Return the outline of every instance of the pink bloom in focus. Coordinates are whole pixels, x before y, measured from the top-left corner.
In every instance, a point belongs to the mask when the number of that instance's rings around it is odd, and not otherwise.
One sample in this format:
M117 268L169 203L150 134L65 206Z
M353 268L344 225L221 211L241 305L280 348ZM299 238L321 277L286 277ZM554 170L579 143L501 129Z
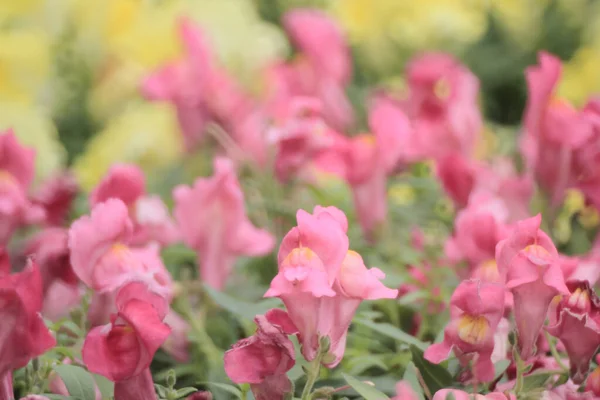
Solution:
M551 334L559 339L565 347L569 356L570 374L572 381L577 384L582 383L586 377L591 359L600 345L600 301L588 282L576 281L566 283L571 293L563 297L558 304L553 304L549 314L550 323L546 329Z
M479 86L478 79L464 66L448 54L438 53L426 53L412 60L407 67L407 77L409 88L408 98L404 105L407 114L413 123L414 133L408 150L411 159L435 158L440 159L451 154L459 154L470 157L482 129L482 119L477 101Z
M129 216L127 206L120 200L113 198L98 204L92 209L90 216L84 216L75 221L70 228L68 242L71 255L71 263L74 273L89 287L96 291L103 293L113 291L127 281L133 279L143 280L152 285L152 289L170 298L172 290L171 285L171 278L160 257L158 250L154 247L136 248L130 246L133 230L133 224Z
M60 226L64 224L67 218L74 200L79 190L79 187L74 177L69 172L56 176L46 181L36 192L33 197L33 202L42 207L45 211L45 221L47 225L54 226Z
M120 199L128 207L130 216L134 224L133 229L133 235L129 242L133 245L144 245L154 241L162 245L169 245L178 239L178 233L176 227L169 215L166 206L158 196L151 196L146 193L146 184L144 174L138 166L124 164L113 166L108 173L90 195L90 204L92 208L96 205L112 198Z
M344 87L350 79L351 73L351 62L349 50L341 29L336 22L321 11L314 9L296 9L285 14L283 21L284 28L300 54L294 63L280 67L287 69L282 90L286 91L293 96L309 96L317 98L322 102L324 108L323 112L327 123L337 130L342 131L349 127L353 122L354 117L352 108L346 96Z
M83 360L89 371L104 376L115 383L115 399L156 399L151 375L149 367L155 353L168 337L170 333L170 328L162 322L168 310L168 304L163 297L150 291L145 283L137 282L132 282L127 284L119 290L116 296L116 303L117 313L112 315L110 324L92 329L88 334L83 345L82 354Z
M486 283L476 280L468 280L461 283L456 289L451 298L451 321L445 329L443 342L431 345L424 353L425 358L431 362L438 364L449 357L452 350L464 366L474 357L473 373L478 381L491 381L494 377L494 367L490 358L494 349L494 335L504 311L504 287L498 284Z
M295 364L295 352L294 347L287 335L296 333L295 326L285 311L277 309L272 309L265 315L256 316L255 321L258 328L256 333L250 337L239 341L224 355L225 370L230 379L235 383L250 383L254 395L257 400L280 400L284 399L285 394L291 392L293 386L286 374Z
M12 399L12 371L26 366L31 359L39 356L56 345L56 341L45 325L40 315L43 297L42 288L42 279L38 267L33 261L29 260L27 265L23 272L6 276L0 278L0 318L1 322L0 327L0 398Z
M44 215L44 210L30 202L28 198L28 191L34 177L35 151L21 146L11 129L0 135L0 244L6 244L15 230L19 227L33 223L42 222Z
M555 98L554 90L560 78L562 67L560 59L546 52L539 52L538 58L539 65L528 67L525 72L529 95L524 117L525 132L521 142L521 150L526 160L528 168L535 176L541 187L550 194L553 206L558 206L562 200L566 189L574 185L575 175L573 168L574 151L585 143L589 138L592 132L589 123L583 115L564 100Z
M499 243L497 248L496 257L498 268L502 277L506 277L506 287L512 292L514 299L514 310L520 349L521 357L526 360L534 353L534 344L545 320L548 308L553 298L559 294L568 294L560 264L557 251L548 235L539 229L541 221L541 214L537 216L518 222L510 236Z
M378 225L385 221L387 214L387 175L393 172L401 158L403 149L411 129L408 119L400 109L394 106L390 100L380 96L374 100L369 112L369 124L373 133L372 135L360 135L352 139L348 146L347 163L348 181L353 190L354 201L358 217L365 234L372 239Z
M245 210L243 194L232 163L228 159L215 159L213 176L208 178L198 178L192 187L180 185L174 189L173 194L176 203L174 213L185 243L198 252L200 273L203 280L216 289L222 289L233 268L235 260L238 256L257 256L269 253L274 245L274 237L266 231L255 227L248 218Z

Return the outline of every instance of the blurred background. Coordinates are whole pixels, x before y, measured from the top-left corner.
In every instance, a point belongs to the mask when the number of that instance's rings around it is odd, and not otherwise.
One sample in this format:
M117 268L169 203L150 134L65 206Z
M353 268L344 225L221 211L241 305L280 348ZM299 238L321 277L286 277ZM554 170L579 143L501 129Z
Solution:
M495 126L519 126L526 97L523 69L535 61L537 50L545 49L559 56L566 62L559 94L579 106L590 94L600 91L600 0L181 0L0 0L0 130L12 127L23 142L37 149L38 180L71 165L85 190L91 188L114 162L135 162L148 172L162 171L165 179L174 174L172 166L181 164L183 146L174 110L167 103L151 103L144 100L139 91L140 80L161 65L178 58L182 50L176 31L178 17L188 16L205 30L221 63L257 98L264 94L263 70L273 61L290 57L292 51L280 23L282 14L292 7L317 7L325 10L338 20L345 31L352 48L354 71L348 93L359 115L364 115L364 96L375 87L402 87L404 63L417 52L436 49L453 53L474 71L481 81L481 102L487 120ZM364 117L355 130L364 129Z

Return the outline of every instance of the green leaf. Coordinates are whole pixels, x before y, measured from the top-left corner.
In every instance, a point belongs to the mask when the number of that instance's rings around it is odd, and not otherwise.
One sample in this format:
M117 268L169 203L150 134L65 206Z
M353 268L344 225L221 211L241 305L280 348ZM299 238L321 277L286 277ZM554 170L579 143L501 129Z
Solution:
M189 395L198 391L198 390L192 387L185 387L187 388L178 389L176 392L178 398L183 398Z
M511 362L508 360L499 360L494 366L495 372L494 377L495 375L495 379L497 379L502 375L503 375L506 370L509 366Z
M53 394L42 394L42 396L46 397L51 400L77 400L76 398L68 396Z
M406 366L406 368L403 376L403 380L407 382L411 387L416 394L419 400L424 400L423 389L419 382L417 375L418 372L414 363L410 361Z
M58 373L65 385L70 395L80 400L95 400L96 397L95 392L94 380L89 372L78 366L62 364L54 367L54 371Z
M543 386L548 380L551 377L556 374L542 373L535 373L524 377L522 392L526 393L539 388Z
M275 308L280 305L280 301L277 299L267 299L256 302L247 302L232 297L225 293L216 290L207 285L204 285L205 290L214 301L220 306L233 314L248 320L252 320L257 315L265 314L270 309Z
M364 397L365 400L389 400L389 397L372 386L360 381L353 377L343 373L342 374L347 383L359 394Z
M114 383L109 380L103 376L101 375L96 374L92 374L93 377L98 387L103 398L110 398L114 396Z
M403 343L414 346L419 349L423 351L428 347L428 345L396 327L388 323L378 323L365 319L359 318L353 319L353 323L367 327L379 333L389 337Z
M199 384L204 385L208 385L211 389L213 392L215 388L219 389L235 396L239 399L242 397L242 393L241 393L240 389L235 386L223 383L211 382L202 382Z
M434 393L441 389L451 387L453 382L452 376L450 374L445 368L440 365L434 364L424 359L422 351L418 347L411 345L410 349L412 356L412 360L415 365L421 374L423 380L429 389L431 393Z

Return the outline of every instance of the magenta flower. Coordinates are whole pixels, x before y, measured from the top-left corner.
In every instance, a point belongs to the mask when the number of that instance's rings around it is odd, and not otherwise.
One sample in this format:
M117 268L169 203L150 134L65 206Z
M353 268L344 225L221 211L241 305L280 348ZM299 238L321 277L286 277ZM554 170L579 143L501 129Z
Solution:
M133 223L133 233L129 243L133 245L141 246L150 243L158 243L162 245L169 245L178 239L178 234L176 226L170 217L166 206L159 196L147 195L145 177L140 168L134 165L124 164L113 166L108 173L90 195L90 204L92 208L96 205L112 198L120 199L128 207L130 217Z
M387 175L394 172L402 156L403 149L411 130L409 121L402 111L393 105L391 101L381 96L374 100L369 112L369 124L373 133L372 135L360 135L352 139L348 146L347 165L348 181L352 188L355 206L357 211L358 219L366 235L372 239L378 225L385 221L387 214Z
M225 370L230 379L235 383L250 383L253 394L257 400L283 400L285 394L292 390L292 385L286 374L295 364L295 354L294 347L287 335L296 333L296 329L286 312L278 309L272 309L264 315L256 316L255 321L258 329L254 335L248 338L239 341L224 355Z
M588 282L577 281L566 283L571 293L562 297L559 303L552 306L549 315L550 322L547 331L559 339L564 346L569 356L570 374L574 383L579 384L583 382L587 374L591 360L600 345L600 301Z
M248 218L245 210L243 194L232 163L225 159L216 159L213 177L197 179L192 187L182 185L175 188L173 194L176 203L174 213L182 236L186 244L198 252L201 279L216 289L222 289L233 268L235 260L238 256L257 256L269 253L274 245L274 237L266 231L255 227Z
M0 398L12 399L13 395L12 388L12 371L19 368L25 367L30 360L39 356L56 345L56 341L45 325L40 315L43 297L41 276L38 266L30 259L27 266L22 272L6 276L0 278L0 314L2 318L2 324L0 324Z
M541 187L550 194L553 206L559 205L563 198L565 190L573 185L576 177L573 167L573 161L574 151L585 143L592 133L590 124L583 114L576 110L569 104L563 100L554 98L554 92L562 71L561 61L557 57L545 52L539 52L538 57L539 65L528 67L525 72L529 95L524 117L525 132L521 144L521 150L525 157L528 167L534 174ZM564 136L565 130L571 133Z
M451 154L460 154L470 158L482 128L482 119L477 102L479 83L477 78L464 66L448 54L438 53L426 53L412 60L407 67L407 77L409 88L409 96L404 105L407 114L413 123L414 131L409 150L412 159L434 158L439 159Z
M494 368L490 358L494 348L494 335L504 311L504 288L501 284L487 283L476 280L468 280L462 282L456 289L450 300L451 312L451 320L445 329L443 342L436 344L432 344L424 353L425 358L433 363L439 363L448 358L453 350L463 365L474 358L473 373L478 381L491 381L494 377Z
M75 221L70 228L68 241L72 267L74 272L84 284L98 292L106 293L115 290L129 280L134 279L143 280L151 286L153 290L163 294L166 298L170 298L172 293L171 278L161 259L157 248L152 247L142 248L135 248L130 246L133 230L133 223L129 217L126 205L120 200L112 198L105 202L97 204L93 209L90 216L84 216Z
M64 173L47 180L35 193L32 199L34 203L42 207L45 211L45 224L52 226L60 226L64 224L69 213L74 200L79 190L79 187L74 177L69 173Z
M21 146L10 129L0 135L0 244L6 244L15 230L22 226L43 221L45 214L43 208L35 205L28 198L28 191L33 180L34 176L35 151Z
M452 200L456 206L460 208L465 207L468 203L469 197L476 184L476 168L471 161L458 154L449 154L438 161L436 165L436 170L437 176L442 186L446 193Z
M559 294L568 294L560 264L557 251L552 241L544 232L540 230L541 216L537 216L518 222L510 236L499 243L497 248L496 259L501 276L506 278L506 287L512 292L514 299L514 310L520 349L521 357L527 360L534 352L535 342L544 323L549 305L553 298Z
M169 335L171 329L162 322L168 310L168 304L164 298L158 294L151 292L145 283L138 282L132 282L127 284L119 290L116 296L116 303L117 313L112 315L110 324L100 327L93 328L88 334L83 345L82 354L83 360L89 371L104 376L115 383L115 398L127 399L134 398L157 399L149 367L155 353Z

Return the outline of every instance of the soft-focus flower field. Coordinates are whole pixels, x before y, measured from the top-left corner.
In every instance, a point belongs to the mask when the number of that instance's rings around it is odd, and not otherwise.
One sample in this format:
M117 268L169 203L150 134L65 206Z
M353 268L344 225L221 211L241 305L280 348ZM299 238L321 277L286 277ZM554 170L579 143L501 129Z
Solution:
M179 399L334 400L600 399L600 299L596 294L600 273L600 125L600 92L600 2L591 0L0 0L0 400L175 400Z

